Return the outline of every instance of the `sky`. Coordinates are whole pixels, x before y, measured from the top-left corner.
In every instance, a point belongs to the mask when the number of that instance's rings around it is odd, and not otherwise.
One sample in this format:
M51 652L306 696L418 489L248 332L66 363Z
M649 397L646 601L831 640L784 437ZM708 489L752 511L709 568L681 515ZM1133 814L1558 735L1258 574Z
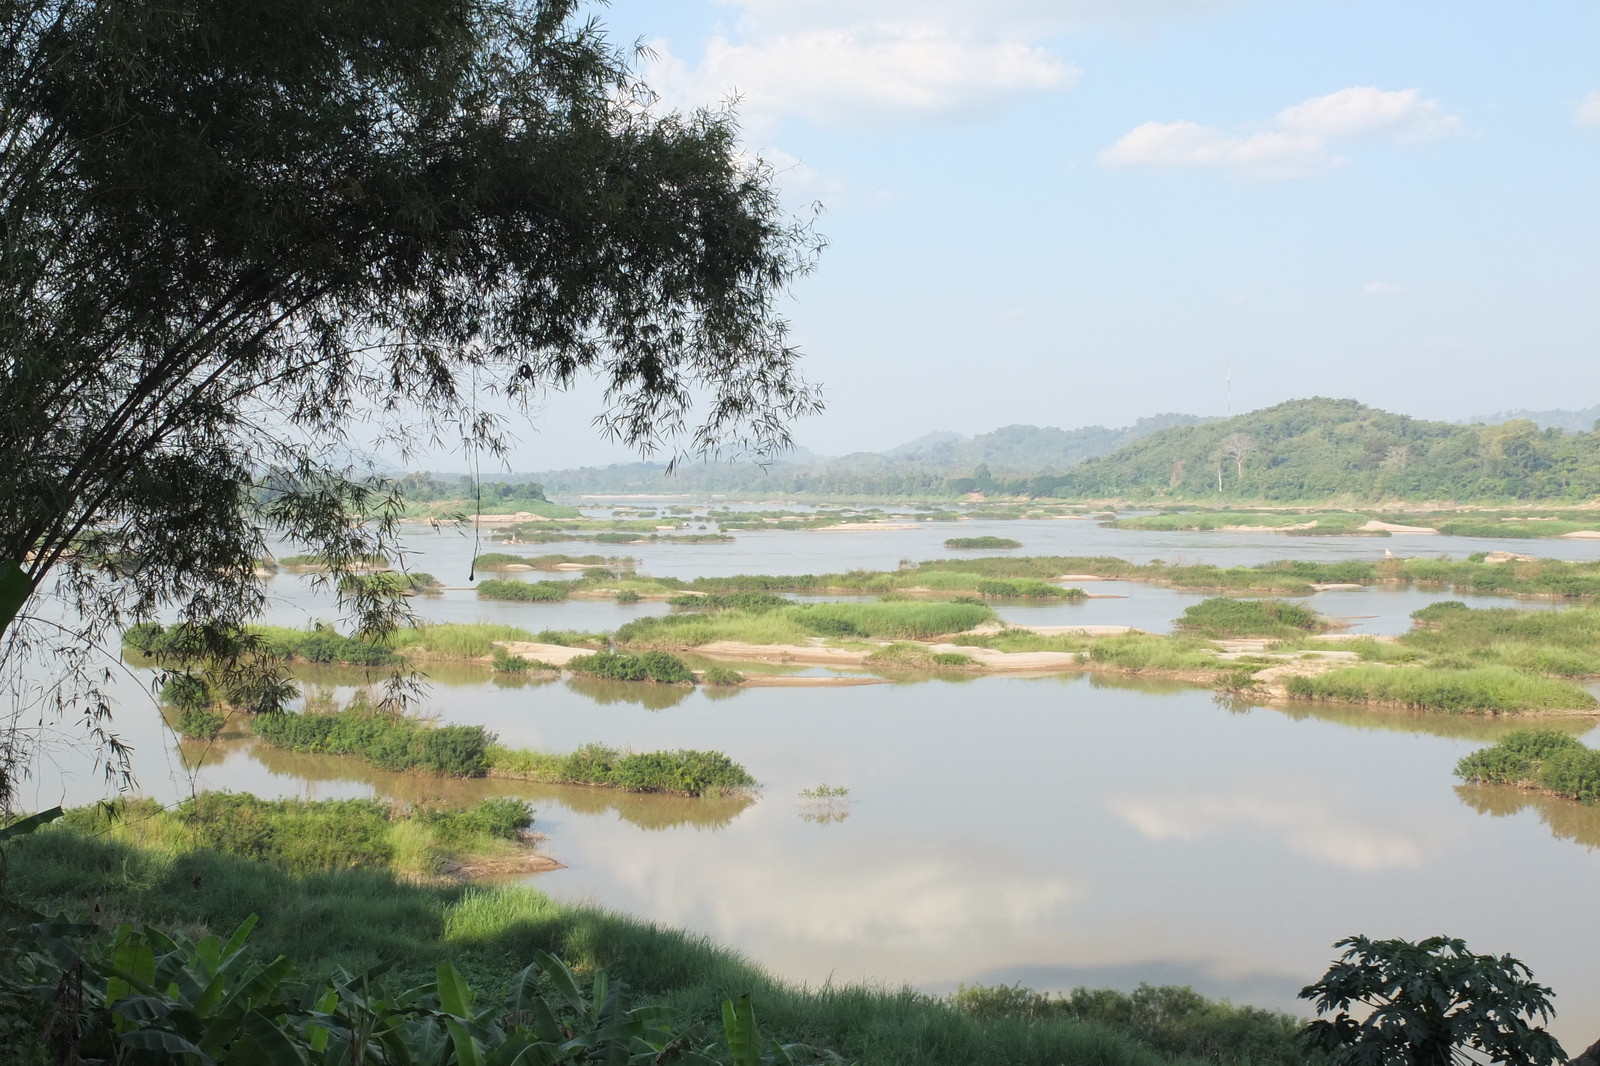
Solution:
M1006 425L1124 425L1154 412L1237 413L1308 395L1343 396L1414 416L1453 420L1514 408L1578 408L1600 403L1600 13L1593 0L1055 0L690 0L669 4L619 0L593 10L615 41L647 44L641 69L667 108L715 105L737 95L746 148L774 165L787 206L801 216L816 202L828 248L785 305L808 377L824 386L828 411L795 426L796 441L822 455L888 448L936 429L973 434ZM635 459L591 428L600 396L583 387L552 399L511 452L511 468L529 470Z

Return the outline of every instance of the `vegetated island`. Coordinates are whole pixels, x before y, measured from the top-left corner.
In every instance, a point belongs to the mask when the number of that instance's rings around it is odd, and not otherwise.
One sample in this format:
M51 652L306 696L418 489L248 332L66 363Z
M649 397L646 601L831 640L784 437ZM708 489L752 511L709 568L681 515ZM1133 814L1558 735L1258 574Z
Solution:
M483 582L494 595L501 584L530 599L559 599L588 587L596 595L646 594L667 599L674 613L635 620L612 634L586 634L491 625L430 625L398 632L381 641L359 640L324 627L303 631L257 627L251 634L265 651L295 661L396 668L434 660L477 661L503 672L558 670L661 684L755 684L732 669L712 667L696 672L674 654L693 653L711 660L822 664L898 677L910 672L1038 672L1094 670L1140 673L1218 686L1265 699L1321 701L1471 713L1592 713L1595 700L1572 680L1600 675L1600 665L1583 651L1594 609L1526 612L1504 607L1472 612L1455 602L1417 612L1418 629L1395 640L1327 634L1327 623L1297 604L1218 598L1189 608L1171 636L1098 626L1025 627L1001 623L990 605L1007 599L1074 598L1089 594L1061 583L1111 577L1228 593L1304 595L1325 588L1388 582L1548 598L1588 599L1600 592L1600 564L1539 560L1506 563L1417 559L1324 563L1281 561L1254 567L1138 565L1112 558L988 557L932 561L897 571L823 575L743 575L687 581L588 568L573 582ZM129 648L159 658L182 654L182 632L135 626L125 638ZM782 592L877 593L877 603L796 603ZM816 677L808 683L829 684L845 680Z
M978 536L980 537L951 538L944 541L944 547L953 550L988 550L1015 549L1023 547L1022 542L1013 539L994 536Z

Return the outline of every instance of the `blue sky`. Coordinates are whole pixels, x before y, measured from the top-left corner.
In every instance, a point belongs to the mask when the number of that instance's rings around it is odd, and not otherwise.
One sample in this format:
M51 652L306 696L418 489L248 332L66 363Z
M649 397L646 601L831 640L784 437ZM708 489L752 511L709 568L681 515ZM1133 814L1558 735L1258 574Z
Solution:
M973 433L1012 423L1120 425L1159 411L1223 414L1230 361L1234 412L1314 394L1345 396L1414 415L1451 420L1514 407L1587 407L1600 399L1600 5L1588 2L1177 0L737 0L664 4L621 0L596 12L616 40L646 39L657 56L644 69L668 106L715 103L737 90L749 149L774 163L794 209L819 199L829 248L788 309L810 376L826 385L829 413L797 426L797 439L822 454L888 447L937 428ZM585 390L554 398L512 458L518 470L627 458L588 428L598 397Z

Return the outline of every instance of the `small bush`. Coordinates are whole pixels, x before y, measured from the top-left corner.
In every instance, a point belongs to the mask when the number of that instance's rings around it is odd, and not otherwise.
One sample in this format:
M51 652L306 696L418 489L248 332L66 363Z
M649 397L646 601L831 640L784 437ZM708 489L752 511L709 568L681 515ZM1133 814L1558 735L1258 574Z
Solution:
M651 651L638 655L602 651L592 655L576 657L568 663L568 668L576 673L613 680L630 681L649 680L666 683L693 682L693 674L682 660L665 652Z
M1212 597L1186 608L1176 623L1177 628L1219 637L1240 636L1284 636L1310 632L1322 626L1320 617L1310 608L1280 600L1244 600L1227 597Z
M550 663L511 654L498 645L491 649L492 667L496 672L511 673L522 673L532 670L551 671L559 669Z
M745 676L740 672L721 665L713 664L705 669L702 674L702 679L705 684L716 686L730 686L742 684L745 680Z
M205 709L196 707L187 707L182 710L177 723L177 729L180 734L190 739L209 740L214 739L222 730L227 720L221 715Z
M773 593L752 590L725 594L685 595L675 596L668 600L669 606L699 610L741 610L753 613L758 613L792 605L792 601L782 596Z
M1017 549L1023 547L1022 542L1012 539L993 536L981 536L965 538L951 538L944 541L944 546L948 549L959 550Z
M615 602L619 604L635 604L641 602L641 595L637 590L631 589L624 589L616 593Z
M526 582L500 579L489 579L478 583L477 594L480 598L508 601L529 602L555 602L565 600L571 592L570 583L559 581Z
M199 710L215 705L216 698L210 686L204 679L185 673L172 673L160 688L159 699L184 711Z
M1593 803L1600 800L1600 752L1589 748L1570 735L1552 730L1533 729L1508 733L1492 746L1470 754L1459 761L1455 769L1455 774L1471 782L1533 786L1579 801Z
M257 736L275 746L295 751L356 756L381 769L399 772L418 770L443 776L480 777L488 771L487 749L493 738L480 726L451 725L432 727L412 719L380 714L359 707L331 714L277 714L257 716L252 726Z

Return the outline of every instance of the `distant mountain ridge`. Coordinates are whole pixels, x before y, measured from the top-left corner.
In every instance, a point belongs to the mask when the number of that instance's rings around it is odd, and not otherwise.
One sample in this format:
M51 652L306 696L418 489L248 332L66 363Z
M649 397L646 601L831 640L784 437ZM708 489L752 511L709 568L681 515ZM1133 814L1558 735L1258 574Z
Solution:
M883 452L860 452L832 458L810 455L781 459L761 467L749 462L682 463L670 479L663 463L633 463L513 475L507 481L537 481L551 494L727 492L840 495L934 495L946 493L948 479L982 468L991 476L1022 477L1064 473L1087 459L1108 454L1143 436L1177 426L1200 425L1210 420L1199 416L1171 413L1142 418L1130 427L1091 426L1074 429L1013 425L969 438L951 431L937 431Z
M1542 429L1558 429L1570 432L1591 432L1600 418L1600 404L1589 408L1574 410L1551 410L1537 411L1522 409L1502 412L1492 415L1473 418L1469 422L1494 425L1517 420L1531 420Z
M1428 421L1373 408L1354 400L1313 397L1223 419L1173 414L1154 416L1120 429L1010 426L969 438L943 430L882 452L771 463L686 462L670 478L663 463L634 463L514 476L507 481L539 481L552 495L617 494L721 494L763 497L947 497L967 495L1200 503L1371 501L1571 501L1600 498L1600 433L1541 427L1529 416L1493 424ZM1562 414L1575 423L1590 412L1507 412L1513 415Z

